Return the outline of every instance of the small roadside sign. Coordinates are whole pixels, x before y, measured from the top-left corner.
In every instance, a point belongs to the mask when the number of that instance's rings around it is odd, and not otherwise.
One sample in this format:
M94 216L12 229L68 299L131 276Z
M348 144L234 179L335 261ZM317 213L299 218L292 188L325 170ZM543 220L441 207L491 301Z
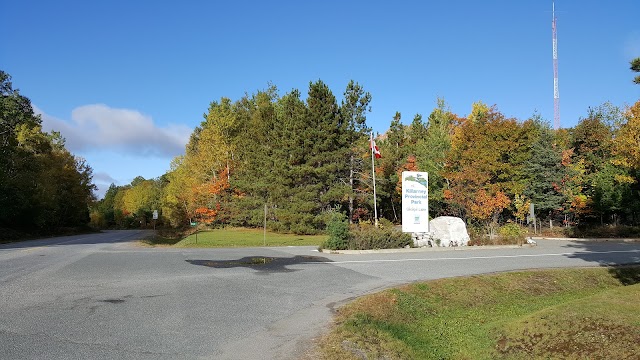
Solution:
M197 225L197 222L193 222L193 221L189 224L194 227Z
M154 210L153 213L153 219L156 220L158 219L158 210Z

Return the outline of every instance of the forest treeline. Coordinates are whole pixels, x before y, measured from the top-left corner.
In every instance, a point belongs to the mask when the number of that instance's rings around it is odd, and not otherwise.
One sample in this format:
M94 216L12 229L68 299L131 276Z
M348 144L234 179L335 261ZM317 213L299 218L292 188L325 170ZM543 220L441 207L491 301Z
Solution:
M89 207L95 200L93 193L95 187L92 182L92 170L85 160L70 153L65 147L64 139L56 132L49 133L42 131L40 116L34 113L30 100L13 87L10 75L0 69L0 170L0 236L0 240L20 238L26 235L38 235L60 233L71 229L86 226L89 221Z
M373 221L373 185L367 116L372 96L353 80L347 86L339 102L326 84L319 80L309 84L307 97L303 101L299 89L280 95L274 85L235 101L225 98L212 102L201 124L193 132L183 155L173 159L170 171L157 179L136 178L130 185L110 187L105 196L93 209L91 215L94 224L102 227L150 225L152 210L160 211L159 222L175 227L188 226L190 222L251 227L262 226L266 210L268 226L275 231L309 233L322 232L332 212L343 212L352 222ZM462 117L452 113L443 99L438 99L434 110L426 116L416 113L409 125L404 125L399 111L392 117L387 131L375 137L383 157L376 160L375 172L379 216L398 223L401 218L401 172L407 170L429 172L429 203L431 216L452 215L491 229L505 222L524 223L532 202L538 219L558 225L589 224L637 224L640 220L640 187L638 181L640 166L640 101L624 110L608 103L587 109L584 117L572 128L555 130L536 113L528 119L506 118L496 106L474 103L468 116Z
M135 178L130 185L111 185L101 201L94 200L91 168L83 159L68 152L59 133L42 131L40 115L35 114L28 98L12 87L10 75L0 70L0 232L3 238L52 233L89 223L98 228L152 227L152 212L158 210L157 226L185 227L192 223L254 227L263 226L265 211L270 230L305 234L322 232L335 212L343 213L352 222L372 222L374 209L368 117L372 96L358 83L351 81L338 99L321 79L310 83L305 97L296 89L281 95L275 85L233 101L225 97L211 103L200 125L194 129L183 155L174 158L167 173L155 179ZM389 129L375 137L383 157L374 161L379 216L397 223L401 218L401 171L428 171L430 216L453 215L491 230L503 223L525 223L530 203L535 205L536 218L556 224L639 224L640 215L640 101L623 109L608 103L589 108L573 128L555 130L536 113L528 119L508 118L495 106L474 102L467 117L452 113L444 100L439 98L429 115L416 114L406 126L399 112L390 118ZM632 60L632 70L640 72L640 59Z

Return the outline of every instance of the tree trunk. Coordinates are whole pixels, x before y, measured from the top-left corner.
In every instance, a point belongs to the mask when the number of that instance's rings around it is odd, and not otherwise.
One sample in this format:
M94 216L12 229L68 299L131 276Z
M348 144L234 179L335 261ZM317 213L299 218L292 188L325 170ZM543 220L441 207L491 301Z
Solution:
M398 218L395 207L393 200L392 198L391 200L392 209L394 216L394 221L397 222L398 220Z
M349 181L350 185L349 202L349 224L353 224L354 199L353 197L354 187L354 157L353 153L351 153L350 158L350 168Z

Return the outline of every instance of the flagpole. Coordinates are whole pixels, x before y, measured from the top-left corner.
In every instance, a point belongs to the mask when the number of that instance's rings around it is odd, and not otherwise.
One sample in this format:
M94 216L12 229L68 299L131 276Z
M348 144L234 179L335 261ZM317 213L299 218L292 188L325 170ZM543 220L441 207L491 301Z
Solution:
M374 222L376 227L378 227L377 203L376 191L375 172L375 164L374 147L375 149L373 138L373 132L371 132L370 143L371 152L372 166L373 189L374 201Z

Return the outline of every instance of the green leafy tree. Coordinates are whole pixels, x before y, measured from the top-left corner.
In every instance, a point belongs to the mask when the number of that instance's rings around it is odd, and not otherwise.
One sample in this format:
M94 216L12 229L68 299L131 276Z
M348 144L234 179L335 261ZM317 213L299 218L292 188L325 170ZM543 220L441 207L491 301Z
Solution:
M125 192L123 199L124 209L133 216L140 225L144 226L151 221L153 210L159 210L162 193L162 189L157 180L147 180L140 176L137 176L132 182L130 186Z
M93 199L92 168L82 159L74 156L65 149L64 142L59 133L47 133L42 131L40 117L34 114L30 100L12 88L11 77L6 73L0 70L0 166L3 170L0 174L0 227L35 233L51 233L62 227L79 226L89 223L88 208Z
M170 225L174 227L188 226L190 220L195 217L195 210L197 206L195 200L193 193L198 184L190 168L191 161L187 161L187 156L191 153L187 151L187 155L177 157L172 160L170 170L166 175L168 182L164 189L162 207L162 211L168 220ZM117 209L118 199L118 194L114 198L114 210Z
M95 208L93 209L95 213L99 214L99 219L101 219L92 225L99 228L105 228L115 226L115 217L114 200L116 195L118 191L118 187L112 183L109 187L105 193L104 197L98 202L96 204Z
M29 204L32 200L31 196L36 192L35 176L39 171L39 163L34 161L35 154L40 151L46 151L49 147L39 129L41 121L34 113L29 99L21 95L17 89L13 89L10 75L0 70L0 168L3 168L0 172L0 227L9 228L16 224L26 227L28 220L27 216L33 216ZM19 146L18 133L21 133L22 143L29 146L29 148ZM30 135L38 138L31 141Z
M640 146L637 145L640 144L640 99L633 106L629 107L625 113L625 120L616 131L615 137L613 140L613 152L615 156L614 163L623 167L634 170L640 170ZM629 179L629 182L634 182L636 179Z
M627 174L624 169L614 165L612 162L606 162L601 170L591 176L591 180L593 191L592 199L595 214L599 215L601 225L608 223L617 225L620 215L629 214L628 210L632 210L627 206L631 205L627 200L635 197L629 183L619 181Z
M575 184L580 186L581 191L573 194L572 206L575 210L576 220L589 221L607 215L602 211L607 207L603 204L593 202L599 199L606 199L612 197L599 195L596 199L596 193L604 191L606 189L598 189L598 185L609 183L603 180L601 173L613 159L612 153L613 147L613 129L618 117L618 111L605 104L596 108L590 108L587 117L580 120L578 124L571 131L571 146L573 153L571 162L579 166L583 175L581 184ZM614 172L608 170L607 174L613 176Z
M638 101L625 111L625 121L616 130L613 142L613 158L612 163L621 169L622 173L615 175L615 180L619 183L625 184L626 187L630 189L631 194L623 196L622 207L628 218L633 219L637 217L634 214L640 213L640 199L638 199L640 192L640 153L640 120L640 101Z
M446 180L443 176L447 155L451 148L451 133L456 116L450 111L443 99L439 98L437 101L437 107L430 113L426 127L426 134L417 141L415 154L416 154L418 168L422 171L428 172L429 176L429 205L431 214L435 217L445 212L444 191L446 184Z

